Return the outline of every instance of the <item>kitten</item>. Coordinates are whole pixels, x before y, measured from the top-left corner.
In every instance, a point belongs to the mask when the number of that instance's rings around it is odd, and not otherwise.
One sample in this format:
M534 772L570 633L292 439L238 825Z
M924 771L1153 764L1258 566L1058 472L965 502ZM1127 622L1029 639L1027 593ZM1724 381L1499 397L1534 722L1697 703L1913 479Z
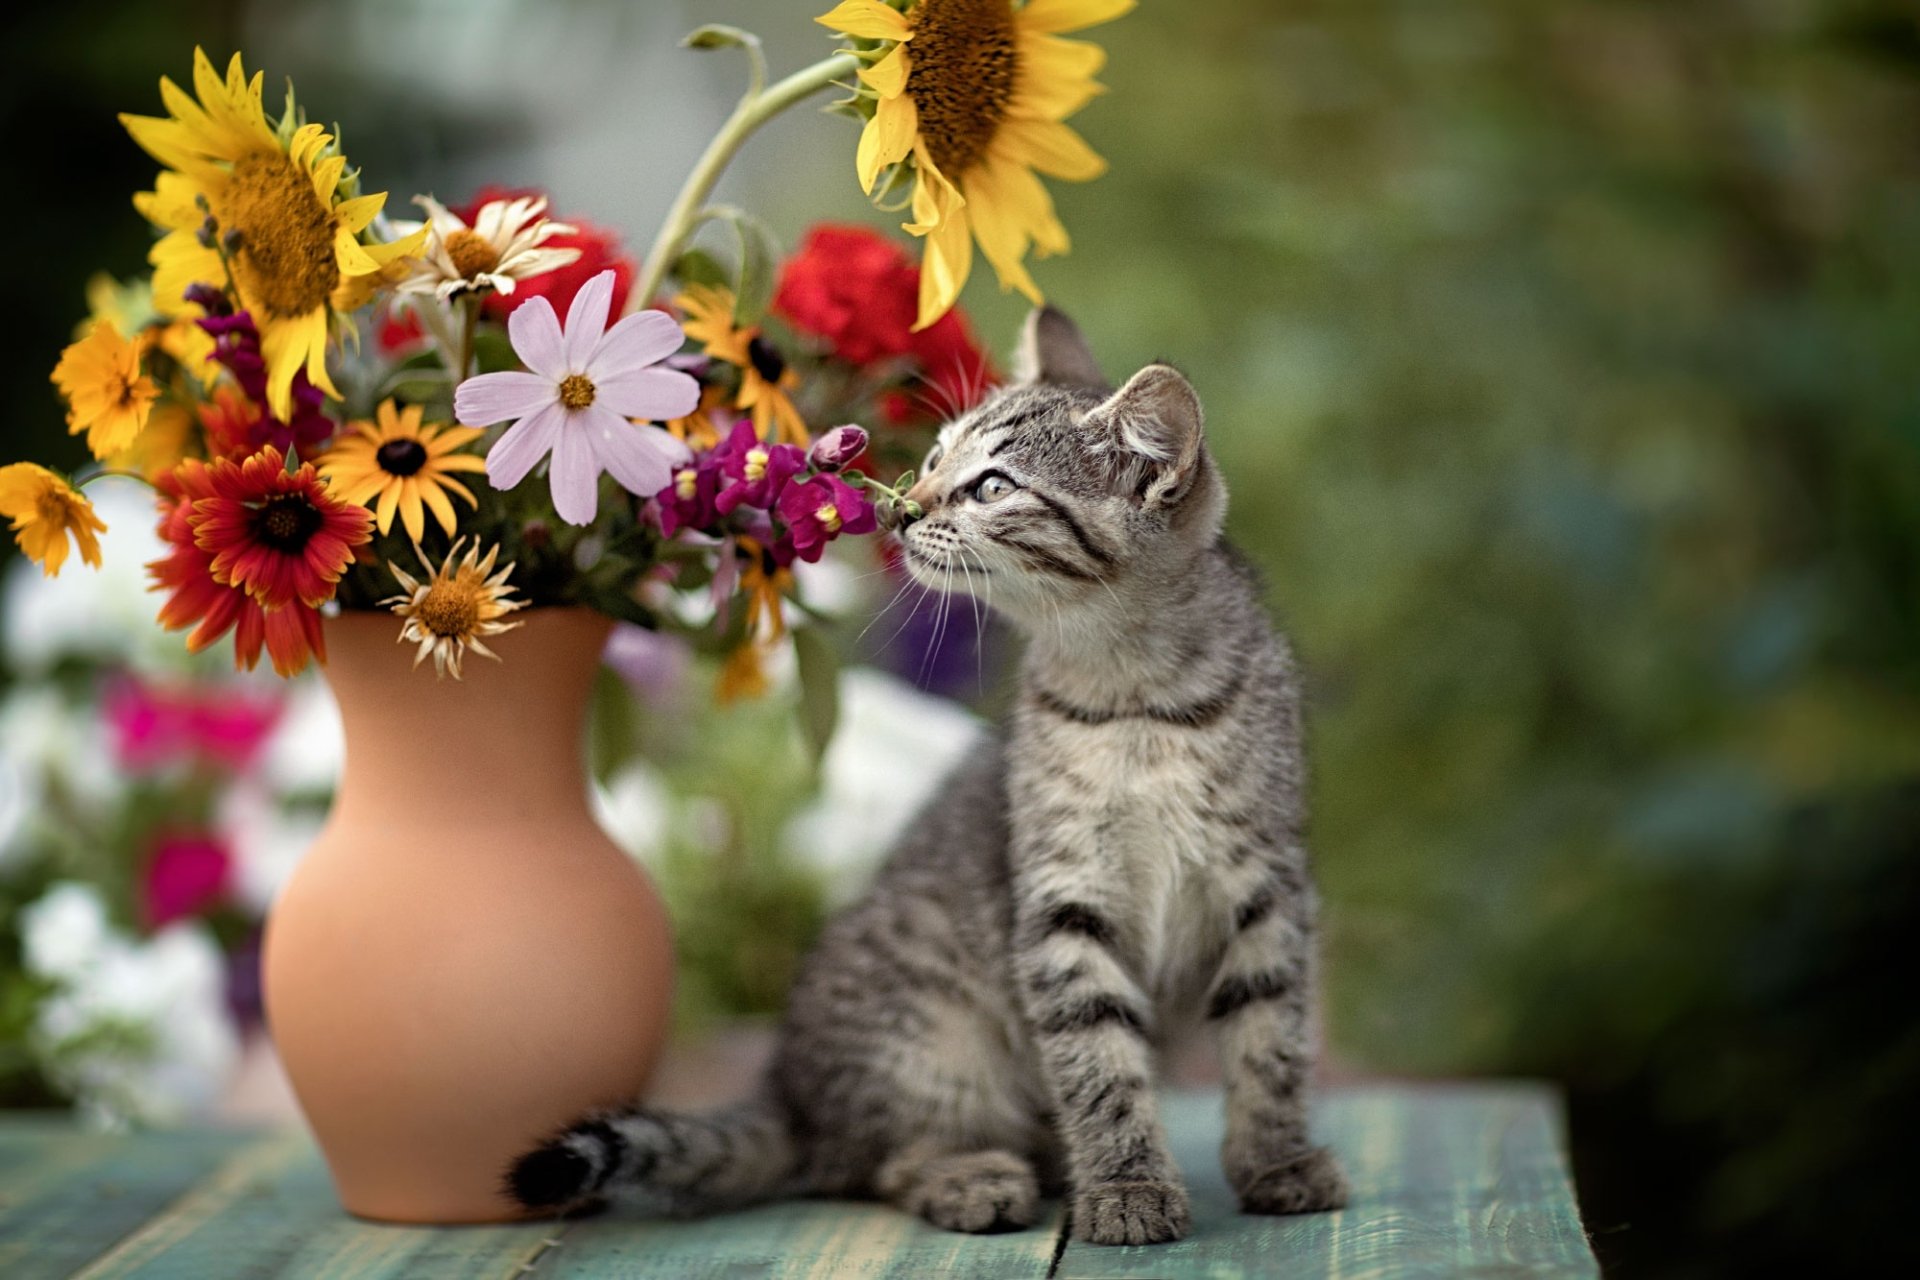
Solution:
M1026 634L1018 702L1003 730L961 766L904 834L868 894L831 923L804 965L760 1096L714 1115L683 1116L633 1106L590 1116L516 1162L506 1185L528 1207L558 1207L616 1189L640 1190L668 1212L701 1212L786 1194L883 1197L943 1228L980 1233L1033 1224L1043 1190L1067 1189L1074 1236L1099 1244L1175 1241L1189 1230L1189 1200L1167 1148L1153 1093L1156 1050L1203 1025L1217 1042L1226 1082L1225 1172L1248 1213L1294 1213L1341 1207L1347 1186L1332 1153L1312 1145L1306 1130L1315 909L1305 846L1298 672L1262 612L1254 575L1220 537L1227 492L1203 440L1201 404L1173 367L1152 364L1111 393L1074 325L1047 309L1028 322L1023 379L944 428L911 495L925 514L899 531L909 570L925 584L968 583Z

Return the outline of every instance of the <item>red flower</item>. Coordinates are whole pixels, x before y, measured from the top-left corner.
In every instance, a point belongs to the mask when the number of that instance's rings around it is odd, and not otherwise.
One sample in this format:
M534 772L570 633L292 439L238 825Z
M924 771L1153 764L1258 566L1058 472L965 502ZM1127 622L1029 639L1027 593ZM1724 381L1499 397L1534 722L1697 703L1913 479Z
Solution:
M242 588L269 612L297 602L316 608L332 599L340 578L353 560L353 549L371 540L374 514L364 507L334 500L310 463L289 474L281 451L270 446L239 463L221 458L207 472L214 496L197 498L188 519L197 548L213 554L209 571L217 583Z
M154 587L170 593L159 614L159 622L170 631L196 627L186 642L190 652L203 651L230 631L235 633L236 666L250 670L257 666L264 645L278 674L289 678L304 669L310 657L327 660L319 612L298 602L269 613L241 588L217 582L212 573L213 555L197 544L192 524L196 503L217 497L208 466L191 458L156 480L163 494L159 534L172 548L166 558L147 565Z
M820 223L810 230L795 254L784 265L773 305L776 311L798 330L826 339L837 357L860 367L907 354L911 348L910 329L917 316L918 268L900 246L864 226Z
M919 267L902 247L869 227L823 223L810 230L797 253L785 263L773 306L795 329L827 340L835 357L860 367L909 356L919 368L923 405L905 393L886 396L884 414L897 426L944 414L956 415L972 405L996 377L990 361L975 341L963 313L957 307L924 331L911 331L918 312Z
M560 316L567 316L574 295L601 272L611 269L616 273L610 315L620 316L637 272L635 262L621 251L619 237L614 232L593 226L577 218L550 213L550 218L576 227L575 233L554 236L543 243L543 249L578 248L582 255L573 263L519 282L512 295L489 294L483 307L489 316L502 322L519 306L531 298L545 297ZM481 189L466 205L452 210L471 227L481 206L493 201L545 195L538 188L515 188L490 185Z

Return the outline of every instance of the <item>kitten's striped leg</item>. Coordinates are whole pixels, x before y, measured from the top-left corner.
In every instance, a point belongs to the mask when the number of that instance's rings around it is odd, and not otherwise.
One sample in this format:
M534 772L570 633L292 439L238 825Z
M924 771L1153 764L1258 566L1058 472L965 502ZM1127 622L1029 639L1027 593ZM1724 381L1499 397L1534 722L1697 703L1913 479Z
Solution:
M1188 1199L1166 1145L1153 1091L1153 1053L1149 1038L1150 1004L1116 953L1117 917L1102 901L1109 894L1089 877L1062 875L1056 863L1043 886L1024 894L1016 913L1016 970L1067 1160L1073 1198L1072 1231L1080 1239L1099 1244L1148 1244L1182 1238L1191 1225Z
M1242 900L1235 918L1236 929L1209 994L1207 1013L1215 1032L1226 1083L1227 1125L1222 1151L1223 1167L1246 1212L1280 1214L1336 1209L1346 1204L1347 1183L1332 1152L1310 1143L1305 1089L1312 1069L1311 1013L1312 904L1303 879L1275 870Z

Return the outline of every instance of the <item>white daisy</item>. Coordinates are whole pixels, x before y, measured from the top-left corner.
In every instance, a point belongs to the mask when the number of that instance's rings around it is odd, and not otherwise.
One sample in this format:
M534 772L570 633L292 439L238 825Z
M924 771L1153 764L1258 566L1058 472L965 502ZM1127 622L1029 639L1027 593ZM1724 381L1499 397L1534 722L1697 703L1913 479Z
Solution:
M429 213L425 224L398 224L397 230L409 234L423 225L431 229L426 249L396 290L403 294L431 294L443 301L459 293L491 289L504 296L514 293L517 282L572 263L581 256L578 248L542 248L552 236L575 233L576 227L541 217L548 205L544 196L491 201L480 208L471 227L430 196L415 196L415 202Z

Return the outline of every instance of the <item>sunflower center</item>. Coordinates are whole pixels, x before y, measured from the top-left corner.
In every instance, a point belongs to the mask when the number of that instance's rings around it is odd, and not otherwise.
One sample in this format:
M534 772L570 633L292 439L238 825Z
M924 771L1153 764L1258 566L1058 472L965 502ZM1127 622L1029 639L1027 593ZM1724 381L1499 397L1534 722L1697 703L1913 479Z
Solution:
M322 513L303 497L289 495L269 499L255 511L251 524L253 539L278 553L299 554L325 521Z
M461 228L445 238L444 245L450 260L461 277L470 280L495 268L500 262L499 252L488 240L471 229Z
M481 594L478 582L464 572L453 577L434 582L421 602L415 607L413 615L427 630L440 637L449 638L471 637L480 620Z
M923 0L907 17L914 35L909 47L910 73L906 88L917 109L920 133L936 166L953 181L980 160L1006 114L1016 80L1017 59L1014 21L1009 0Z
M777 347L762 336L756 335L748 343L748 357L753 368L767 383L778 383L787 368L784 357Z
M378 466L386 473L400 477L407 477L418 473L428 461L428 452L417 439L395 439L383 443L376 452L375 459Z
M219 212L224 228L238 237L234 259L238 278L249 298L259 304L269 318L290 318L309 314L325 305L341 277L335 255L336 226L332 211L319 199L310 177L279 151L254 151L235 163Z
M580 374L570 374L561 381L559 389L560 402L568 409L583 409L593 404L595 399L595 386L589 378Z

